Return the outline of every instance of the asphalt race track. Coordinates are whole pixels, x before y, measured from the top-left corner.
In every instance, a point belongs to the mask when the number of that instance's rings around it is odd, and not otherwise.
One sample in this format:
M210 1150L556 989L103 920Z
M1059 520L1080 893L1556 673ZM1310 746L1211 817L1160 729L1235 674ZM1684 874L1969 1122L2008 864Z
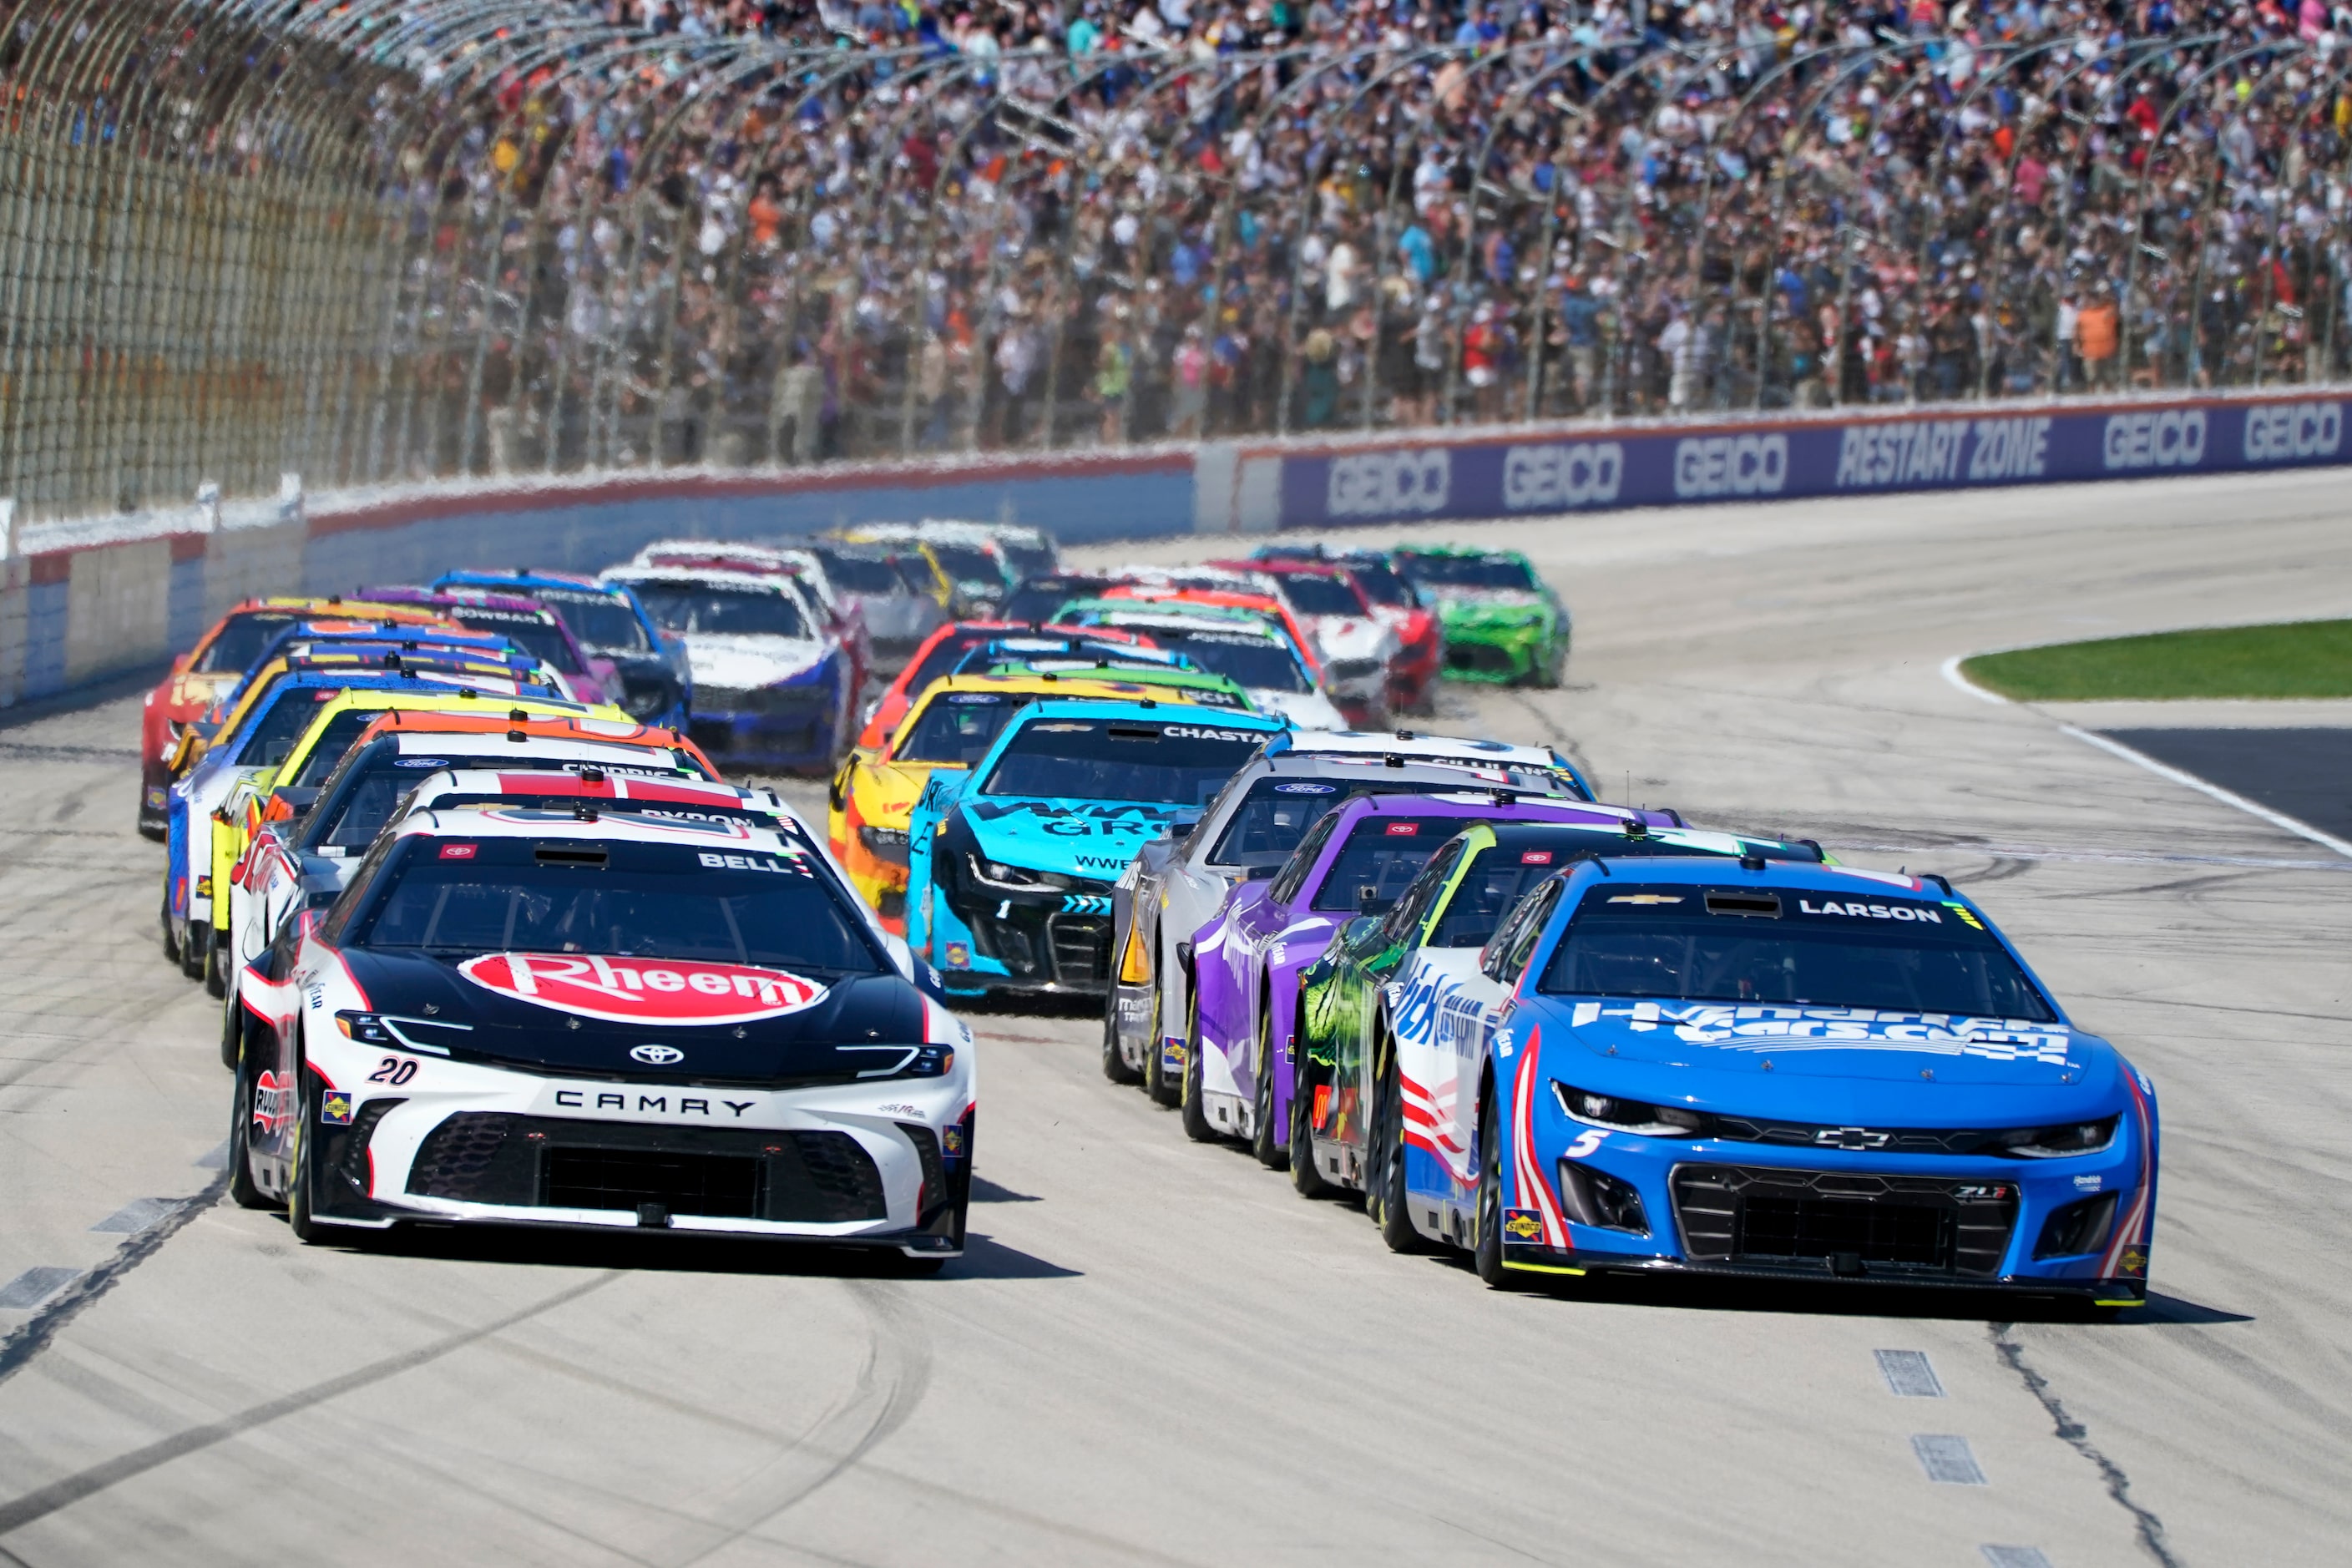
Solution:
M1390 1256L1358 1210L1304 1202L1240 1150L1188 1144L1172 1115L1100 1078L1094 1018L984 1014L975 1247L937 1280L864 1278L823 1257L465 1236L363 1252L298 1247L281 1219L215 1203L228 1094L215 1005L159 959L154 930L161 848L133 836L135 698L0 728L0 788L12 834L0 869L0 1563L1213 1563L2173 1564L2338 1563L2352 1556L2352 861L1950 683L1944 661L1979 649L2196 624L2352 614L2352 546L2338 475L2323 473L1552 520L1449 531L1536 552L1579 617L1568 690L1449 696L1441 728L1562 742L1614 793L1707 823L1809 833L1857 864L1943 870L1986 902L2084 1024L2113 1035L2158 1083L2168 1137L2150 1308L2100 1324L1981 1297L1629 1285L1553 1297L1493 1295L1454 1262ZM1097 556L1215 554L1193 542Z
M2254 800L2338 837L2352 835L2352 728L2252 730L2126 730L2111 732L2113 738L2137 751Z

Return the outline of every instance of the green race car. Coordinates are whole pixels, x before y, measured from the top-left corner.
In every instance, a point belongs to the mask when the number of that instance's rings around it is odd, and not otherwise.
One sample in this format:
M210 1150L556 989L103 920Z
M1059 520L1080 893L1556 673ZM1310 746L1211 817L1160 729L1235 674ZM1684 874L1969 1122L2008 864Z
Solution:
M1440 546L1400 548L1391 554L1393 566L1440 615L1444 638L1444 674L1453 679L1550 688L1560 685L1570 647L1571 621L1568 609L1521 552Z

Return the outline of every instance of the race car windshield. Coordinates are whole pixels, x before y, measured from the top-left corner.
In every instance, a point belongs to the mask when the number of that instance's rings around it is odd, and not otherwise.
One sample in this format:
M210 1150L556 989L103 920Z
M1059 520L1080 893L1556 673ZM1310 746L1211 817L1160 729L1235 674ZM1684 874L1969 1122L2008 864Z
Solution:
M1006 620L1041 624L1051 621L1063 607L1074 600L1095 596L1108 585L1109 579L1092 576L1059 574L1030 577L1013 589L1002 606L1001 613Z
M452 618L469 629L502 635L534 658L567 676L581 673L581 667L560 626L541 616L511 611L460 609L452 612Z
M337 712L321 729L291 784L302 787L314 787L323 783L371 722L383 716L381 710L352 708Z
M1313 684L1288 646L1271 637L1245 633L1153 626L1148 633L1161 647L1181 653L1202 668L1228 678L1247 689L1297 693L1312 691Z
M886 554L858 554L836 552L819 552L828 579L836 591L869 595L891 596L906 593L906 585Z
M979 546L933 543L929 547L940 567L953 581L960 584L982 584L992 589L1003 586L1003 575L992 555Z
M1376 563L1350 562L1350 570L1368 598L1375 605L1411 609L1416 603L1412 588L1402 577L1387 566Z
M253 724L237 753L235 765L241 767L270 766L286 761L295 743L317 716L319 705L334 700L338 688L286 688L278 689Z
M230 617L193 668L196 673L235 673L246 670L275 637L295 621L295 616L281 612L250 612Z
M1230 817L1209 858L1210 864L1249 867L1278 864L1289 858L1309 829L1352 792L1361 793L1361 786L1330 781L1277 777L1258 779ZM1433 786L1423 784L1384 793L1424 794Z
M1973 913L1956 903L1790 889L1706 889L1694 885L1645 885L1613 879L1587 892L1540 981L1543 993L1731 1003L1780 1004L2055 1021L2055 1012Z
M1012 570L1020 576L1025 578L1052 572L1055 564L1055 555L1051 547L1042 543L1034 544L1000 539L999 546Z
M1504 556L1412 555L1402 557L1402 569L1411 580L1420 584L1481 589L1536 591L1539 586L1527 563Z
M494 951L709 961L840 973L879 973L884 967L849 912L816 873L808 852L744 851L741 843L728 843L724 852L686 845L486 837L417 837L387 866L346 944L372 950L412 950L454 958Z
M782 592L680 583L650 583L636 585L639 597L657 625L667 630L687 634L772 636L802 638L809 635L795 602Z
M1459 817L1425 818L1372 816L1357 822L1310 904L1316 911L1364 910L1380 913L1390 908L1427 862L1431 853L1472 822Z
M534 595L556 612L580 643L606 654L639 655L651 651L643 626L631 605L616 595L560 590L541 590Z
M943 638L925 656L907 680L904 689L910 696L919 697L934 681L955 671L966 653L999 636L996 631L954 632Z
M1484 947L1509 909L1539 881L1580 855L1604 855L1612 859L1649 856L1715 856L1727 858L1755 852L1773 859L1811 859L1811 852L1775 843L1696 830L1655 829L1640 838L1628 838L1620 826L1597 825L1590 827L1563 826L1537 835L1514 829L1507 840L1479 851L1433 931L1429 945L1444 947Z
M891 761L969 765L978 763L994 742L1004 724L1028 700L998 693L945 692L931 701L917 718L904 742L894 751Z
M1265 736L1254 731L1223 730L1194 724L1042 719L1025 725L1008 743L979 793L986 795L1160 803L1182 805L1204 805L1261 745Z
M1320 616L1363 616L1366 609L1344 579L1318 574L1296 573L1280 575L1284 594L1294 610L1299 615Z

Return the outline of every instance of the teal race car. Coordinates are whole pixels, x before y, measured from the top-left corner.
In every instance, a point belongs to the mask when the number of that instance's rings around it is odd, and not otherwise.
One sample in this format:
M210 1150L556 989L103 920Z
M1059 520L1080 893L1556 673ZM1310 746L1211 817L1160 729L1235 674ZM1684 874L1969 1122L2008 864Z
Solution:
M1288 722L1276 716L1139 701L1054 700L1033 703L1008 721L988 752L970 769L935 771L910 814L907 942L938 968L950 992L1031 991L1103 995L1110 985L1114 887L1143 845L1188 829L1231 777Z
M1394 567L1440 615L1444 644L1444 676L1458 679L1549 688L1561 684L1571 642L1571 618L1566 606L1524 554L1517 552L1437 546L1396 549L1390 558Z

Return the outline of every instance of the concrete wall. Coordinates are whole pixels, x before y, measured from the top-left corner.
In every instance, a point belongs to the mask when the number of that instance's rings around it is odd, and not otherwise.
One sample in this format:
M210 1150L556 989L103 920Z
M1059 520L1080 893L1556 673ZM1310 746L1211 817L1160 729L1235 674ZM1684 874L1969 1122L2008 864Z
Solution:
M162 661L239 600L267 593L344 591L366 583L415 582L456 566L600 569L659 537L767 538L862 521L958 517L1038 524L1067 543L1200 532L1242 535L1397 521L1463 519L1876 491L1961 489L2347 463L2350 405L2332 389L2261 395L1817 413L1799 417L1565 424L1363 437L1317 436L1048 458L981 458L740 474L697 471L545 482L505 480L333 495L19 528L0 571L0 706Z

